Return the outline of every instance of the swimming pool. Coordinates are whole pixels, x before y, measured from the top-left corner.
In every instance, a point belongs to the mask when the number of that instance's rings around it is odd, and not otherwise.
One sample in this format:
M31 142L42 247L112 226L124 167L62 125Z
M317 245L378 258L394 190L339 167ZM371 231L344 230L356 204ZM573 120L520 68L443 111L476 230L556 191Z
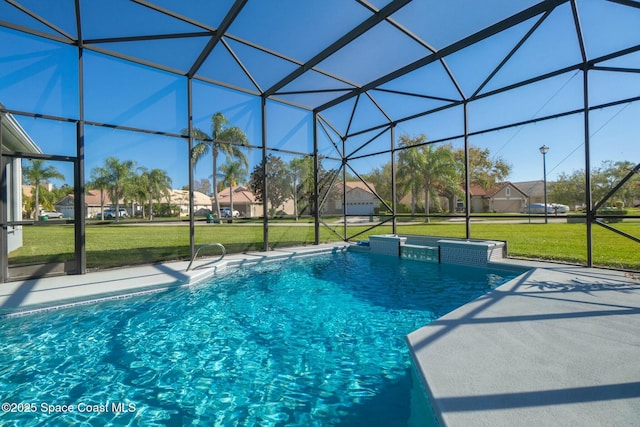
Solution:
M2 425L97 425L236 425L285 426L370 425L401 426L409 424L411 382L410 359L404 338L408 333L514 277L516 273L450 265L433 264L346 251L227 271L205 283L155 294L6 319L0 324L0 401L4 404L0 419Z

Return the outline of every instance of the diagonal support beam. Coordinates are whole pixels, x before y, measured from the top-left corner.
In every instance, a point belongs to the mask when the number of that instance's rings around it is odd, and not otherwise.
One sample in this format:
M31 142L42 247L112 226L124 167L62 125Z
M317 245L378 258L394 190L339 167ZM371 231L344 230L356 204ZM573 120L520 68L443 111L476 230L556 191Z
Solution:
M571 0L545 0L495 24L488 27L446 47L441 49L437 52L422 58L408 65L379 78L361 87L355 89L344 95L326 103L316 108L315 111L320 112L332 107L353 97L425 66L433 62L438 61L473 44L477 43L529 19L551 10L562 4L566 3Z
M630 234L609 225L605 223L602 219L597 219L594 223L608 230L618 234L636 242L636 243L640 243L640 239Z
M311 69L366 32L412 1L410 0L395 0L373 15L315 56L307 62L295 70L287 76L265 91L265 96L269 97L273 95L280 89L286 86L307 71Z
M610 2L617 3L621 5L638 8L640 8L640 2L636 0L607 0Z
M239 14L247 2L247 0L236 0L230 9L217 30L198 57L188 72L187 77L192 78L200 68L211 52L221 39L225 33Z
M611 196L617 192L624 184L636 174L640 173L640 163L639 163L627 173L627 175L613 188L592 208L593 212L595 212L601 208Z
M74 40L74 37L52 23L46 20L30 10L20 4L16 1L12 0L4 0L8 3L22 12L28 15L39 22L53 30L59 34L65 37L69 40Z

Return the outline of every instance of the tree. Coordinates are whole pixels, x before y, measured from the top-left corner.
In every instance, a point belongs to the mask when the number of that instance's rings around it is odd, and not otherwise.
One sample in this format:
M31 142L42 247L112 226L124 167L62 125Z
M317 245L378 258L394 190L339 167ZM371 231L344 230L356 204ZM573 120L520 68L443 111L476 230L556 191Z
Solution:
M194 191L198 191L207 195L211 195L211 184L208 179L203 178L203 179L198 180L194 181L193 185L193 189ZM187 187L184 189L188 189L188 185Z
M404 134L399 137L399 147L403 149L398 154L398 175L399 186L403 192L410 192L411 196L411 215L414 216L416 212L416 207L418 190L424 187L423 177L420 171L424 170L424 153L421 148L426 142L426 137L423 133L417 137L412 138L408 135Z
M317 163L318 167L317 174L317 178L315 173L314 160L311 156L305 159L305 166L303 174L301 178L301 184L298 190L299 198L299 211L300 215L307 213L310 215L314 215L317 209L315 197L316 187L320 195L324 188L329 185L326 178L327 173L324 168L323 159L319 158Z
M304 157L300 158L295 158L290 161L288 166L291 178L291 191L294 202L294 216L296 221L298 221L299 211L298 202L299 196L312 193L314 188L313 169L313 158L309 157Z
M141 168L141 174L139 178L141 190L148 200L148 214L149 220L153 220L153 198L159 201L163 196L167 197L168 203L170 204L169 198L172 181L165 171L160 169L153 169L149 171L145 168Z
M274 216L277 210L291 194L290 188L291 188L288 168L281 158L270 154L266 157L266 164L263 162L255 167L250 177L249 187L254 194L257 200L264 204L266 203L270 206L269 211L270 216ZM267 186L265 194L263 183L266 175L266 182Z
M606 196L606 194L628 175L635 166L635 164L629 161L618 161L604 160L601 166L592 173L592 181L594 188L594 201L597 202ZM634 198L638 193L638 183L640 183L640 177L637 173L632 177L608 199L608 204L612 206L617 202L621 202L625 206L632 206Z
M229 186L230 198L230 209L231 215L230 220L234 219L233 218L234 207L233 202L233 188L239 184L237 183L245 180L247 173L247 169L241 162L237 161L232 161L225 164L220 167L221 172L220 176L223 180L224 185Z
M569 206L581 206L585 204L586 198L585 188L586 182L586 178L583 170L578 170L568 174L563 172L558 175L558 177L554 183L548 186L549 190L549 199L555 202L565 204Z
M95 189L100 191L101 216L99 217L103 218L104 213L105 199L105 194L109 187L109 171L104 167L96 167L91 170L90 176L90 180L87 185L89 189Z
M248 162L246 157L237 144L248 146L248 140L244 132L240 128L233 126L229 126L228 120L220 111L211 116L211 134L209 135L204 131L197 129L193 129L193 137L197 142L192 151L192 160L196 163L201 159L211 153L212 159L212 185L214 200L213 210L220 216L220 208L217 194L218 190L217 179L217 161L220 151L229 157L239 159L244 166L248 168ZM188 134L188 130L183 130L183 134Z
M431 205L431 196L436 202L439 207L438 195L452 193L461 193L455 161L451 147L446 145L434 149L432 144L421 147L424 154L424 162L421 170L424 182L426 222L429 222L429 209Z
M45 166L45 161L40 159L30 159L31 166L27 165L23 166L23 174L25 182L34 187L34 221L39 214L40 198L40 186L51 179L59 179L63 180L66 178L53 166ZM49 210L53 208L52 206L48 206Z
M106 159L104 168L107 174L108 191L113 204L115 201L116 218L116 222L119 221L119 216L120 198L124 197L130 184L130 179L133 174L133 169L135 165L135 161L121 161L113 156Z
M133 216L135 209L135 204L141 207L141 216L143 219L146 215L144 207L145 203L147 203L149 197L148 184L148 170L143 167L139 167L138 170L141 175L132 174L126 185L126 194L131 203L131 211ZM149 213L151 213L151 209L150 207Z
M600 166L592 169L591 177L592 203L599 203L634 167L633 163L628 161L619 161L615 162L605 159ZM571 206L586 204L586 176L583 168L568 174L562 172L550 187L549 198L553 201ZM638 194L638 185L640 179L637 175L630 179L614 194L610 198L607 204L612 205L618 200L626 206L630 206Z
M500 157L491 159L490 151L488 148L482 149L478 147L470 146L468 152L470 185L475 185L487 190L491 189L507 178L511 171L511 166ZM461 148L453 151L454 157L460 177L461 186L464 186L465 176L465 171L464 167L465 163L464 150L465 149Z
M375 188L379 196L384 200L388 202L392 200L392 196L391 185L392 181L391 176L391 163L389 162L379 167L374 169L370 172L366 174L363 174L363 179L368 182L371 182Z

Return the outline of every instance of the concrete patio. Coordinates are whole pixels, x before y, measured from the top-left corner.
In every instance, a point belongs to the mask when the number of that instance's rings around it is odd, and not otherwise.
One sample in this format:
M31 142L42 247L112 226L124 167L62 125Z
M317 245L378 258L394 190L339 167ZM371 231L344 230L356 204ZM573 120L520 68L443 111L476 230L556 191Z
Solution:
M428 390L432 404L441 424L452 426L637 426L640 421L640 283L637 275L621 272L530 262L532 269L490 293L448 314L434 322L408 335L407 340L412 351L415 364Z

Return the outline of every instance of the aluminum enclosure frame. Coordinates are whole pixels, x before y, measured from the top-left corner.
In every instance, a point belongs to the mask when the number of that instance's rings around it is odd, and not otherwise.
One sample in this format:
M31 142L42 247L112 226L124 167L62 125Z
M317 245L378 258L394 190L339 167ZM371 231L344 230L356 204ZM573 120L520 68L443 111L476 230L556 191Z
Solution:
M342 165L343 198L346 191L346 171L351 161L385 153L391 157L393 198L395 202L396 163L394 155L402 149L397 146L396 129L399 124L438 112L461 107L463 134L426 142L432 144L461 139L465 142L465 238L472 238L469 181L469 137L573 115L583 115L585 171L591 170L590 127L589 113L603 108L640 101L637 95L604 104L591 105L589 101L589 73L593 71L639 73L639 69L601 65L607 61L640 51L640 44L592 59L587 56L576 0L545 0L440 49L436 49L394 20L393 15L412 0L394 0L379 9L364 0L357 1L371 12L370 16L303 63L228 32L249 2L245 0L235 0L228 9L219 26L214 28L145 0L131 0L136 4L176 20L198 27L199 31L181 33L89 39L83 39L82 0L74 0L77 38L69 34L44 17L29 9L18 0L4 0L53 31L45 32L0 19L0 27L74 47L77 51L78 88L79 92L77 119L2 108L0 112L27 117L41 117L49 120L76 123L76 165L74 169L76 213L84 206L85 147L84 134L86 125L104 127L185 139L187 153L192 153L194 139L193 135L192 86L195 80L246 93L259 98L262 123L261 146L263 166L269 152L276 151L270 148L267 139L268 120L267 101L272 101L304 109L312 114L314 170L315 175L314 210L315 243L319 244L321 223L320 208L326 195L320 194L318 186L319 160L318 132L331 123L322 113L335 106L359 97L368 97L386 119L386 123L353 132L340 133L334 128L334 132L340 135L342 147L336 147L336 158ZM187 90L188 135L124 126L114 123L99 123L85 120L83 54L86 50L153 68L184 77ZM470 132L468 106L474 102L571 72L582 73L582 108L509 124ZM556 8L567 3L571 7L581 59L578 63L483 93L479 93ZM362 85L320 68L320 64L382 22L392 25L410 39L424 47L429 53L415 61ZM370 92L377 90L394 92L380 87L434 62L442 63L459 95L459 99L442 99L446 105L394 120L375 101ZM227 50L232 51L226 39L257 49L263 53L295 64L297 68L266 88L261 88L256 78L235 54L235 59L254 89L241 88L229 82L217 81L200 76L198 72L216 46L223 44ZM448 56L533 18L536 22L473 93L466 95L446 63ZM178 40L197 37L209 37L208 42L186 72L146 60L105 49L99 44L168 39ZM311 70L342 83L352 89L337 91L333 99L318 106L301 105L287 100L282 96L310 93L331 93L331 90L290 91L285 88L305 73ZM388 150L362 155L346 152L346 141L371 131L390 132ZM590 176L587 172L585 189L587 206L586 218L587 266L593 266L592 225L604 225L596 212L602 201L592 201ZM85 223L77 214L75 219L76 271L81 274L86 273ZM263 246L269 251L269 220L265 203L263 215ZM190 250L193 256L195 248L194 219L190 214L189 230ZM397 211L394 201L390 220L394 234L397 228ZM193 194L193 161L189 161L189 193ZM637 3L625 0L605 0L636 9ZM358 236L348 236L346 224L348 215L344 213L344 228L339 237L348 240ZM193 197L189 198L190 213L194 211ZM282 150L298 155L309 155L304 152ZM351 113L353 117L357 105L356 101ZM415 97L420 94L406 93Z

